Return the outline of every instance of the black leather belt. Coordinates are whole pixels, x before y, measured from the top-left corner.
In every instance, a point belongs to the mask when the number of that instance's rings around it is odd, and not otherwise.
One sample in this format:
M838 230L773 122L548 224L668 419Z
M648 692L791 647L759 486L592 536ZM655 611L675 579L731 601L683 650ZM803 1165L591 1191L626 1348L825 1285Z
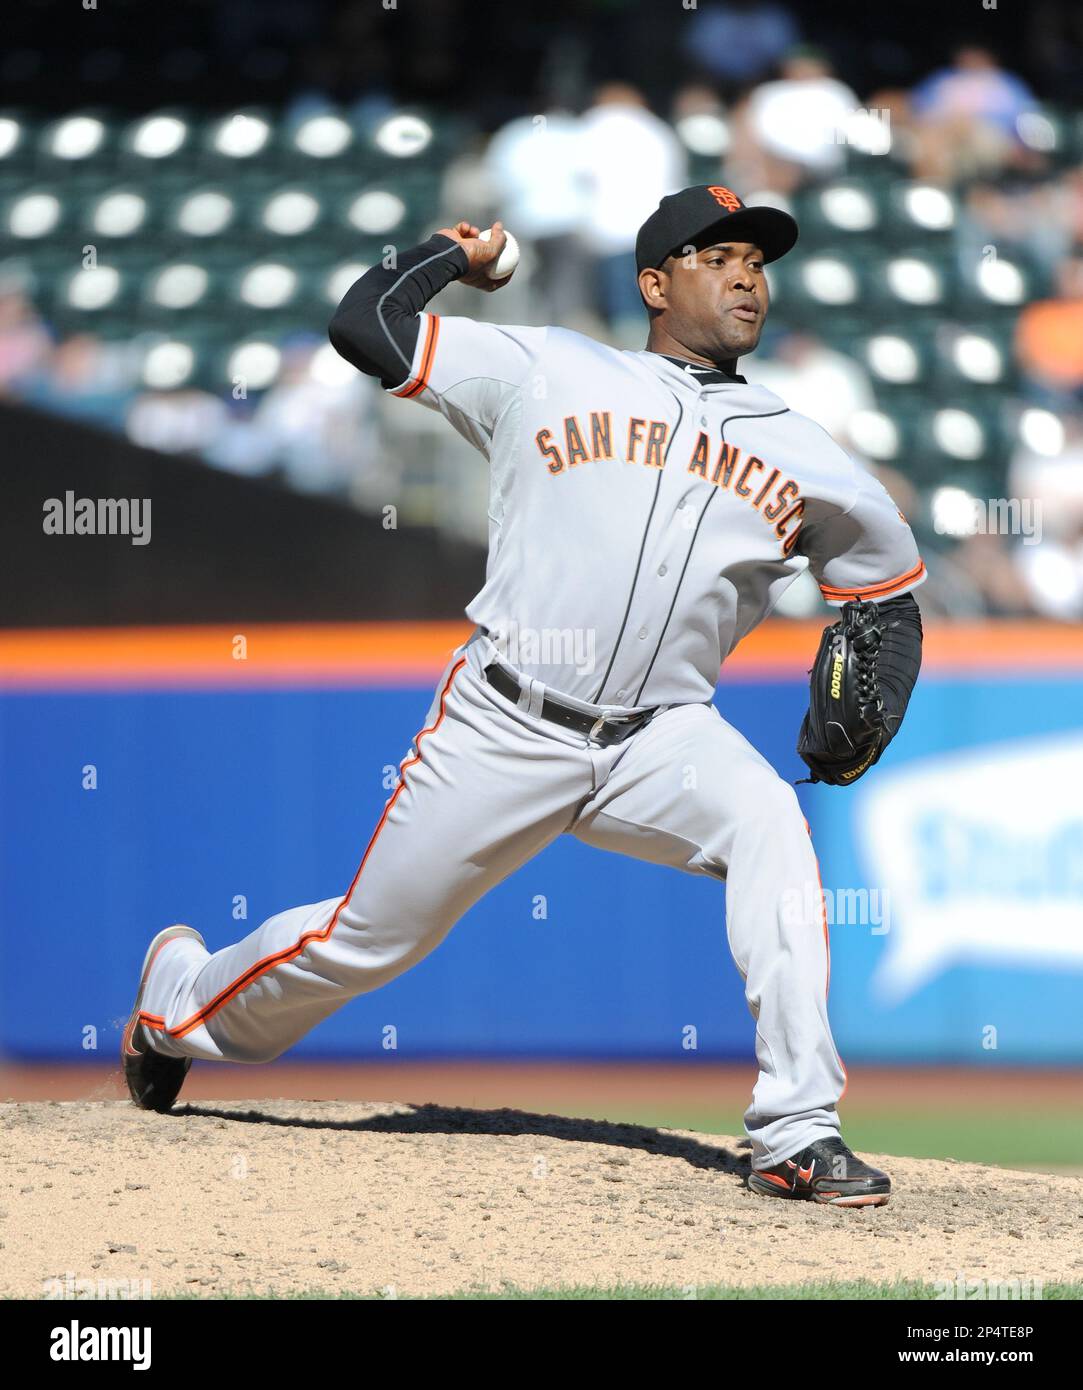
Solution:
M605 746L621 742L645 726L657 712L657 706L631 716L595 716L576 709L546 694L542 701L541 717L562 727L571 730ZM514 677L498 664L492 663L484 669L485 680L506 699L518 703L521 693L521 687Z

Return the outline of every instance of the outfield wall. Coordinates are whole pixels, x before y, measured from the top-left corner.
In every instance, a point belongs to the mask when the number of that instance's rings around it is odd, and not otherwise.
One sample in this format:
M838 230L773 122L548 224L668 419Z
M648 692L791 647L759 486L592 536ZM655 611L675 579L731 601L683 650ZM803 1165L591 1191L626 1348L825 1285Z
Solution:
M466 631L456 624L51 631L0 633L0 961L0 1051L13 1059L74 1060L114 1048L148 936L166 922L190 921L218 948L283 908L344 892L388 794L388 780L423 720L443 661ZM832 918L832 1014L845 1058L1026 1064L1083 1060L1083 641L1077 628L934 628L904 733L873 773L852 789L799 788L816 840ZM566 837L510 878L467 915L445 944L406 977L343 1010L293 1050L296 1056L362 1059L383 1055L390 1026L401 1056L556 1056L679 1060L693 1035L701 1058L737 1059L751 1056L751 1025L724 938L724 892L718 885L596 852ZM792 750L819 626L770 624L744 642L718 690L718 707L792 781L805 771Z

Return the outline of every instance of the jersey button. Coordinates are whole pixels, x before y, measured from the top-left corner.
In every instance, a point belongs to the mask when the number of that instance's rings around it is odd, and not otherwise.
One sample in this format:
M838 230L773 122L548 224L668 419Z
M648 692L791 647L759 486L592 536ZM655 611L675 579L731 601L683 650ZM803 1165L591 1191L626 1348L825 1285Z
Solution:
M644 627L639 630L638 635L639 640L646 639L648 635L648 630Z
M663 577L668 573L668 568L665 564L659 565L658 575Z

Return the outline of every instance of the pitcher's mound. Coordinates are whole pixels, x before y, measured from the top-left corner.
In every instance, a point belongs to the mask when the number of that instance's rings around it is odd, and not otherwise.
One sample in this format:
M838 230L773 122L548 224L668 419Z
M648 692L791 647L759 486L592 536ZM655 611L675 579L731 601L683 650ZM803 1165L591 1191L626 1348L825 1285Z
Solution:
M749 1163L743 1139L502 1110L480 1111L437 1106L281 1101L193 1104L161 1117L119 1101L0 1105L0 1162L5 1190L0 1221L0 1295L21 1297L191 1293L320 1291L412 1295L515 1286L526 1289L566 1286L754 1284L870 1279L1067 1281L1083 1279L1083 1177L1024 1173L964 1163L864 1155L894 1178L893 1200L884 1208L847 1210L755 1196L743 1186Z

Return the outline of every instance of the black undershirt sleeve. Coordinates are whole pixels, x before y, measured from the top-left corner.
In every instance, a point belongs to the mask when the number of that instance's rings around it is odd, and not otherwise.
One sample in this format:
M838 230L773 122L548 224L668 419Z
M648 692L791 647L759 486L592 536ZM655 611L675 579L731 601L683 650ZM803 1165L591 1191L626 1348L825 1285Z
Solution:
M884 706L884 719L888 733L888 741L898 731L919 673L923 635L920 610L911 593L876 604L883 622L883 634L878 656L877 669Z
M379 377L386 388L398 386L408 378L419 331L418 314L439 291L468 270L468 260L461 246L449 238L437 233L426 242L399 255L394 270L378 265L369 270L354 283L339 305L329 325L329 339L337 352L363 373Z

